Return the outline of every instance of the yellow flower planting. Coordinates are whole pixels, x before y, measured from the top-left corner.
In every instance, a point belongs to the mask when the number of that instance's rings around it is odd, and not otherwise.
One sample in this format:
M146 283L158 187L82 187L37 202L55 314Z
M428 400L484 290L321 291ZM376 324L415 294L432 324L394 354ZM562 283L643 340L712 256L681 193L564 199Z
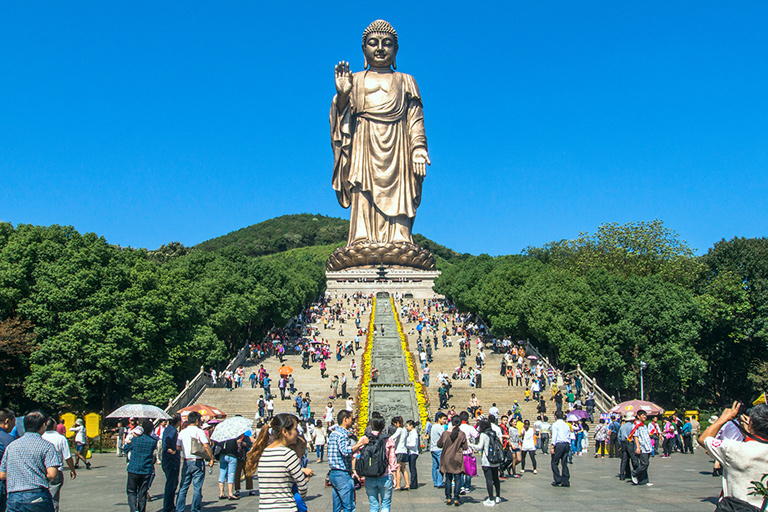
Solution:
M368 329L362 360L362 370L360 382L357 395L358 409L358 432L359 436L363 436L368 423L369 409L369 400L370 396L369 391L372 366L371 364L373 343L373 333L375 316L376 300L374 297L373 301Z
M408 375L410 380L414 385L419 411L421 426L424 430L429 417L429 404L424 387L418 378L418 374L415 369L413 355L409 348L407 338L403 331L402 326L393 297L390 300L395 319L399 337L400 337L402 349L405 356L408 370Z

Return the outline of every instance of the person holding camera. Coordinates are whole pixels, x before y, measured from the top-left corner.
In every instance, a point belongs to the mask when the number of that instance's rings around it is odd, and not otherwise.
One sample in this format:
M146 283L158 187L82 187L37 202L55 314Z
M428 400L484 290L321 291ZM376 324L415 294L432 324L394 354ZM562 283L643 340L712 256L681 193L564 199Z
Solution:
M723 471L723 499L718 505L717 510L725 510L727 506L740 510L759 510L763 500L761 496L750 495L753 481L760 481L764 474L768 473L768 405L761 404L751 409L748 413L739 402L734 402L732 408L726 408L717 420L708 427L698 438L698 443L721 464ZM716 434L731 421L745 434L744 442L730 439L717 439Z

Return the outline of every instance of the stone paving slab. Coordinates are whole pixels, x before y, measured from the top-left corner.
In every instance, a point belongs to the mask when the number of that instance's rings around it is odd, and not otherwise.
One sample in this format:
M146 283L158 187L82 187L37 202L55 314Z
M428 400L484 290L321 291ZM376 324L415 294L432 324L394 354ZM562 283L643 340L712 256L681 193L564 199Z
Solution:
M714 501L721 489L720 479L711 477L711 460L700 448L695 455L674 455L671 459L652 458L650 474L654 487L635 486L617 480L618 459L595 459L591 456L575 457L571 470L571 485L569 489L551 487L551 472L549 468L549 457L541 454L537 456L539 474L526 473L522 479L512 479L502 482L502 502L494 507L497 511L575 512L601 510L636 512L650 511L657 512L710 512L714 510ZM125 460L112 454L94 454L92 471L79 470L77 480L65 482L62 492L61 511L98 512L127 510ZM420 486L418 490L395 493L392 506L393 510L410 512L447 509L443 502L443 490L433 488L431 480L431 457L425 452L418 460ZM244 497L237 502L218 501L218 466L214 466L212 474L206 474L203 499L205 512L258 511L258 497ZM331 491L322 485L328 464L309 462L316 475L310 482L308 505L310 511L328 511L332 509ZM480 475L472 480L475 490L466 498L462 509L480 510L485 496L485 481ZM147 511L154 512L162 509L162 492L165 480L160 465L155 465L157 474L150 493L158 499L147 504ZM357 492L357 510L365 511L369 509L364 489Z

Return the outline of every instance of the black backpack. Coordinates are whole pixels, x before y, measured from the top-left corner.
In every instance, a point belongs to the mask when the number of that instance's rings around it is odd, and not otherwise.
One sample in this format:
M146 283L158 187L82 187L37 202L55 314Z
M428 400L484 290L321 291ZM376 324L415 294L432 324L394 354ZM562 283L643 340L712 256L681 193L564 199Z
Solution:
M375 437L371 436L369 443L363 447L356 465L356 472L362 476L375 478L380 477L386 474L388 464L387 463L386 446L387 438L381 435Z
M487 459L490 464L500 464L504 462L505 458L503 447L501 441L492 429L487 429L484 433L488 436L489 440Z

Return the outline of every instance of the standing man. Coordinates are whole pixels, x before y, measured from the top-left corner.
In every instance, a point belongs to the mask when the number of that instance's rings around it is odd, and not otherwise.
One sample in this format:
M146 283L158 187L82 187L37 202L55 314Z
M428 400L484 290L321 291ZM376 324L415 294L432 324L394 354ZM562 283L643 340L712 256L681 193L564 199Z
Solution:
M70 479L76 479L76 472L67 439L56 431L56 421L52 418L48 418L46 422L46 431L42 434L42 438L50 443L55 447L61 458L68 465L70 472ZM63 464L57 468L59 470L56 478L48 483L53 502L54 510L58 512L60 500L60 493L63 482Z
M436 416L436 423L432 424L429 435L429 447L432 457L432 475L434 488L444 488L443 476L440 470L440 462L442 451L443 450L436 445L442 435L447 429L447 415L442 412L438 412Z
M551 486L570 487L570 475L568 467L568 456L570 449L570 440L571 430L569 426L563 419L563 412L558 410L555 414L556 420L551 428L552 434L550 453L551 453L551 467L553 475L553 480ZM558 469L560 464L562 467L562 472Z
M62 461L60 455L52 444L41 437L46 428L47 417L40 411L33 411L24 416L24 426L26 433L20 438L7 446L0 464L0 480L6 481L7 491L7 512L54 512L54 507L48 483L57 478Z
M692 415L691 419L692 433L693 439L698 439L699 436L701 432L700 427L701 429L700 424L696 417ZM694 444L693 448L695 449L696 447Z
M618 441L618 436L620 428L620 424L616 416L611 416L610 422L608 426L609 434L609 458L616 458L618 454L618 450L619 446Z
M546 454L549 450L549 446L551 433L551 424L548 423L548 416L543 416L542 420L539 426L540 432L540 442L542 454Z
M347 399L347 379L344 373L342 371L341 376L341 385L342 391L341 395L343 399Z
M648 470L652 446L648 428L645 424L647 417L647 412L643 410L639 410L636 414L636 419L632 436L634 443L634 451L633 464L635 467L631 474L632 481L634 485L643 485L652 486L653 484L649 482Z
M629 437L634 428L633 419L634 419L631 412L627 412L622 416L623 422L619 430L618 437L621 455L619 478L622 481L631 477L632 469L630 465L631 459L631 453L634 453L634 447Z
M353 446L349 430L352 425L352 413L346 410L341 410L337 416L338 426L332 431L328 438L328 459L330 470L329 480L332 486L333 512L351 512L355 511L354 482L351 475L352 467L351 463L352 453L369 442L368 438L364 436ZM177 512L184 512L180 508Z
M262 381L262 385L266 399L269 400L271 397L271 380L268 375L269 374L265 373Z
M182 452L184 460L182 471L182 478L176 504L176 512L185 512L187 492L191 484L193 488L193 495L191 512L200 512L202 503L202 488L205 476L205 464L203 457L212 460L212 454L209 441L204 431L200 428L201 416L199 412L193 410L188 417L189 426L179 433L176 446ZM199 449L202 444L202 453Z
M125 452L130 454L127 470L127 483L126 488L128 504L131 512L146 512L146 502L151 479L154 472L155 455L157 448L157 440L152 437L153 425L151 420L145 419L140 427L134 430L134 436L124 448ZM137 435L139 429L142 431Z
M176 508L175 505L175 493L178 485L181 457L177 448L178 436L178 430L181 420L179 413L174 413L169 421L167 426L163 432L161 450L161 466L166 478L164 493L163 512L174 512Z

